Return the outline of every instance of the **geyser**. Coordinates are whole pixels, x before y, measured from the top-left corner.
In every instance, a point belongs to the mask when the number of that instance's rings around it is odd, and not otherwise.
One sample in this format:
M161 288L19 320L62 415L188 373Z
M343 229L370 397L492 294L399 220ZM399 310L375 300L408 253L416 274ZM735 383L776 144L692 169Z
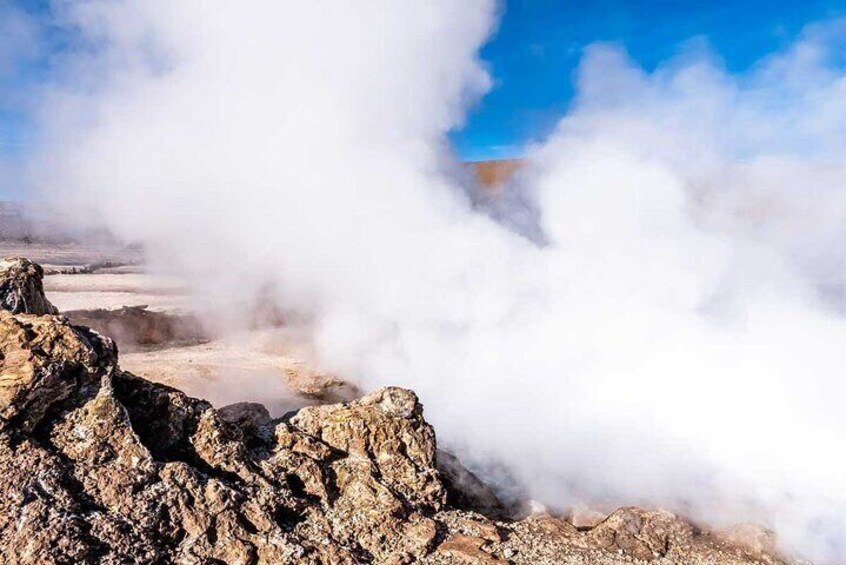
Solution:
M57 21L73 35L62 68L41 102L45 153L32 163L32 184L87 223L104 223L120 237L146 244L154 264L177 268L209 303L225 307L236 282L248 301L272 288L274 301L310 316L322 364L365 385L396 384L416 389L445 444L456 446L482 473L490 462L504 465L530 495L560 510L574 503L641 503L672 507L715 525L753 519L776 529L788 549L820 561L846 555L846 477L841 449L846 431L842 407L846 325L842 316L844 185L845 79L832 60L842 21L810 27L792 47L739 76L725 72L716 57L696 45L649 73L611 45L588 49L578 75L578 98L551 138L530 150L533 166L517 175L514 188L543 237L528 238L475 210L458 180L445 135L490 83L476 55L494 25L495 5L488 1L278 3L261 1L214 6L196 1L55 2Z

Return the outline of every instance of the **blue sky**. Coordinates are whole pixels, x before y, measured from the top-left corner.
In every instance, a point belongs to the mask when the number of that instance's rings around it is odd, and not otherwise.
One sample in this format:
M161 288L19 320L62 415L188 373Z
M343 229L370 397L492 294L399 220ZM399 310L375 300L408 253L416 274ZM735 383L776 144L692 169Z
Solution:
M543 139L566 111L573 93L573 74L585 46L596 41L611 41L625 46L633 58L648 69L676 53L685 42L693 38L704 38L732 72L743 71L761 57L790 44L806 23L846 15L846 0L771 0L767 1L739 0L729 2L694 0L504 0L499 30L481 53L494 79L493 89L471 112L465 126L450 136L461 158L469 160L519 156L527 141ZM21 98L22 86L37 81L52 47L61 44L61 38L47 36L40 49L26 44L26 36L11 34L3 23L9 21L10 7L33 14L43 13L48 0L0 0L0 156L18 155L27 150L28 127L25 112L26 100ZM2 64L12 53L19 64Z
M713 50L721 56L730 72L742 72L760 58L789 44L807 23L846 15L846 0L737 0L733 1L675 0L605 0L575 1L553 0L506 0L499 31L481 53L494 78L494 88L471 113L464 128L451 136L460 156L469 160L519 156L526 141L543 138L566 111L573 93L573 73L585 46L596 41L611 41L625 46L632 58L648 69L674 55L684 43L694 38L704 38Z
M66 39L65 33L50 25L50 0L0 0L0 157L25 153L30 146L31 128L27 115L31 87L40 83L46 78L51 56L60 51Z

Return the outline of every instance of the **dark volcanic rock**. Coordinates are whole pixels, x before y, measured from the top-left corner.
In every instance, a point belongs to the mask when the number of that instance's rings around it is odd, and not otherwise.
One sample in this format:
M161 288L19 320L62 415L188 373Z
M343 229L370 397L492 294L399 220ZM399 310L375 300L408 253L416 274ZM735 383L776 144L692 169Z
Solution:
M559 518L544 516L518 521L498 521L459 506L438 469L435 436L414 393L400 388L382 388L352 403L304 408L290 418L272 420L261 405L243 403L216 410L209 403L120 371L114 343L90 330L71 326L64 317L0 313L0 564L61 563L121 564L130 563L242 564L317 563L617 564L651 562L657 564L724 564L781 563L775 557L705 535L670 513L628 509L616 511L596 527L581 531Z
M437 454L437 466L448 493L448 500L452 505L462 508L479 512L488 516L506 517L510 514L503 503L499 499L490 487L480 480L477 476L464 466L458 458L450 453L440 450Z

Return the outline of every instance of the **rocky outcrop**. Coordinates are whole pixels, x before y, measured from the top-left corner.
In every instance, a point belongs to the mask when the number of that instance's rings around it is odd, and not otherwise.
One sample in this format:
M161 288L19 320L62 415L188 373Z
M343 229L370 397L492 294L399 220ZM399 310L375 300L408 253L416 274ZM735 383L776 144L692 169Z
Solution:
M41 266L23 258L8 258L0 262L0 308L14 313L26 313L38 315L51 314L58 314L57 310L45 297L43 287L43 279L44 273Z
M117 356L113 342L86 329L73 327L64 318L42 317L24 314L15 315L0 310L0 359L2 366L0 377L0 431L23 433L32 431L53 407L66 401L87 387L98 386L101 378L114 372Z
M0 564L56 563L319 564L385 563L474 564L614 564L651 562L657 564L780 564L772 554L704 534L672 514L629 508L617 511L592 528L577 528L566 520L546 515L511 522L470 510L453 490L468 480L481 489L479 480L464 474L457 461L448 461L450 480L439 469L435 432L424 419L422 407L414 392L394 387L380 389L354 402L306 408L274 420L260 404L242 403L219 409L172 388L141 379L118 369L115 344L89 329L72 326L64 317L0 312ZM484 490L472 500L496 504L495 497Z

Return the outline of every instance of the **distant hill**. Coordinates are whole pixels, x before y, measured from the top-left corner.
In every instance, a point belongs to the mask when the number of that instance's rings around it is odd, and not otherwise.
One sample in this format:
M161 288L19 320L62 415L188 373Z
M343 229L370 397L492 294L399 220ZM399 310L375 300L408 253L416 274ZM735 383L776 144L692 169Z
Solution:
M57 211L37 202L28 203L7 201L0 201L0 242L8 242L52 244L59 244L83 241L90 243L107 244L113 244L115 240L108 231L101 227L77 228Z
M23 206L18 203L0 201L0 240L28 240L34 237L33 231L29 221L24 218L24 213Z
M507 181L514 173L525 165L525 160L519 159L505 159L501 160L493 160L468 162L467 165L473 169L480 184L486 187L493 188L501 185Z

